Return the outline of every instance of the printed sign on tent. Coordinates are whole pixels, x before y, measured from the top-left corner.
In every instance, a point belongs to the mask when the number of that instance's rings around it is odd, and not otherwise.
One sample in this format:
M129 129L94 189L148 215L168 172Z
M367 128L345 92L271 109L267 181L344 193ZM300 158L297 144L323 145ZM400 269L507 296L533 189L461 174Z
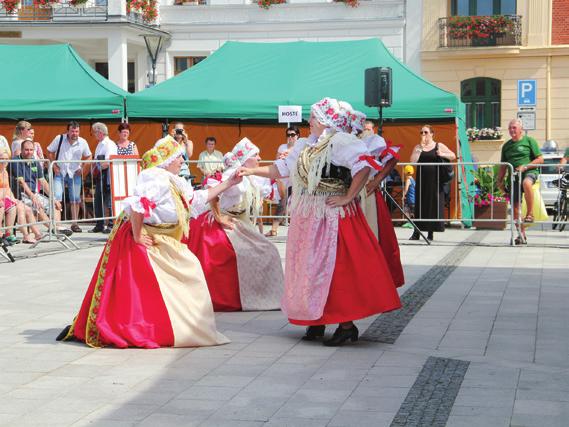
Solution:
M302 106L278 106L278 123L295 123L302 122Z

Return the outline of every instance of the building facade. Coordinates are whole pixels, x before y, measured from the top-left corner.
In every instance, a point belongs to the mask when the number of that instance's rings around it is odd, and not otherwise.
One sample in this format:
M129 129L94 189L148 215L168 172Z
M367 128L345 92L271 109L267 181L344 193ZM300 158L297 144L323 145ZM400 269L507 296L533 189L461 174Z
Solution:
M220 47L225 41L278 42L303 40L318 41L348 40L375 37L380 38L396 57L405 62L418 73L420 68L421 0L360 0L355 8L345 3L328 0L290 0L264 8L252 0L148 0L154 8L150 18L142 11L132 9L126 0L57 0L48 7L33 6L33 0L21 0L14 10L8 10L0 0L0 43L27 44L70 43L90 65L117 85L132 92L143 89L153 82L152 69L155 65L155 81L160 82L196 64ZM161 36L163 43L155 62L151 60L143 35ZM270 3L282 0L265 0Z
M569 3L565 0L430 0L423 3L423 38L421 56L422 74L434 84L459 96L467 107L467 127L486 128L501 127L504 131L504 139L508 139L506 127L510 119L517 117L519 111L531 112L532 108L520 104L518 86L520 80L535 80L536 97L535 101L535 129L528 132L542 144L545 140L556 140L561 148L569 145L569 110L565 107L569 96Z

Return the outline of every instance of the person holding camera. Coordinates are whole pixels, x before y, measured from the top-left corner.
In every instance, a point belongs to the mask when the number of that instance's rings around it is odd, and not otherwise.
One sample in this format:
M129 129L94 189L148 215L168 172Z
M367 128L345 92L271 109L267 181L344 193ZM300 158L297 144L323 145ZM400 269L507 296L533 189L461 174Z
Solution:
M193 154L193 141L190 140L184 128L184 123L179 122L174 125L172 132L172 136L176 141L179 144L183 146L183 154L182 154L184 161L180 170L179 175L185 179L190 183L191 177L190 169L188 162Z

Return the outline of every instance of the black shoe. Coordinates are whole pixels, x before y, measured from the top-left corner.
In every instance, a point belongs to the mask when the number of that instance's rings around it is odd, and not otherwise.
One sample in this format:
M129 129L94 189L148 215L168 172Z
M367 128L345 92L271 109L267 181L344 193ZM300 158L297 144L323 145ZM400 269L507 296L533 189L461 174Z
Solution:
M308 341L312 341L323 338L325 330L325 325L319 325L315 326L310 326L306 329L306 333L305 334L302 338L302 340Z
M433 239L434 241L434 236L433 232L429 232L428 235L428 240L432 241Z
M339 346L349 339L353 342L357 341L359 336L359 332L356 326L354 325L350 328L346 329L339 326L334 333L333 337L323 342L324 346Z
M71 329L71 325L68 325L62 330L56 338L56 341L60 341L64 340L69 333L70 329Z
M96 226L90 230L88 231L91 233L100 233L104 232L104 227L102 226Z
M112 227L105 227L102 231L103 234L110 234L112 230Z
M69 237L70 236L74 233L69 229L59 229L61 230L57 230L57 234L62 234Z
M414 232L410 238L408 239L411 240L419 240L420 238L420 234L418 232Z

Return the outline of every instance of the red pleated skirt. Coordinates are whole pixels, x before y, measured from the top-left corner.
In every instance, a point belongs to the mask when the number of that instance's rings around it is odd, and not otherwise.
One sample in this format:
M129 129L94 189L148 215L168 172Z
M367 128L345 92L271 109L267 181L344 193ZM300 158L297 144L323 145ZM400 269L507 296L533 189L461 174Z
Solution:
M240 298L237 262L235 251L224 230L216 221L210 221L207 212L197 218L190 221L190 233L188 241L183 241L199 260L205 275L206 280L213 304L214 311L238 311L242 310Z
M377 209L378 227L378 240L391 274L394 283L396 287L400 287L405 283L403 270L400 255L400 251L398 243L390 213L386 203L380 192L376 190L375 197Z
M113 345L120 348L132 347L153 348L174 345L174 334L168 311L160 290L159 284L149 260L146 248L135 243L132 235L130 222L124 221L107 243L96 268L73 326L73 337L95 346ZM92 323L88 326L90 314Z
M331 324L352 321L380 313L395 310L401 307L401 302L382 251L359 206L356 204L356 212L339 219L338 241L335 267L328 296L322 317L316 320L308 320L288 319L292 324L303 325L316 325Z

